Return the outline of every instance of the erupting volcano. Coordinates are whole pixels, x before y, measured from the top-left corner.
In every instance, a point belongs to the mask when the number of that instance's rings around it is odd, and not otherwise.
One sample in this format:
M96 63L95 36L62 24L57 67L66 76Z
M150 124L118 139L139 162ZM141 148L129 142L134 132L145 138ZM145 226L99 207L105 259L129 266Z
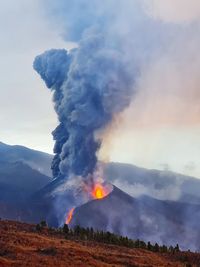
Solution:
M57 114L59 124L52 133L55 141L54 151L55 155L51 166L54 178L58 181L65 181L68 197L68 201L63 201L62 196L54 202L59 214L62 206L68 210L72 207L76 207L86 202L86 199L83 184L90 185L90 177L95 177L95 173L98 169L99 158L98 153L104 138L104 131L109 128L115 118L128 107L132 99L136 92L136 80L138 69L135 62L121 44L121 36L113 36L113 29L110 38L107 32L109 24L102 27L101 22L103 20L98 20L97 26L93 21L89 22L87 18L87 22L81 31L77 43L76 47L70 50L60 49L51 49L36 57L33 66L34 68L45 82L47 87L53 92L54 107ZM100 199L106 196L110 191L105 189L105 187L98 184L85 193L89 195L87 200L96 199ZM74 33L77 29L73 29ZM112 41L114 37L116 41Z
M96 183L92 188L88 189L87 189L89 194L92 198L93 199L101 199L105 197L109 194L110 194L113 189L112 185L107 184L105 185L100 183ZM75 208L71 208L67 214L65 222L66 224L70 224L70 223L72 219Z

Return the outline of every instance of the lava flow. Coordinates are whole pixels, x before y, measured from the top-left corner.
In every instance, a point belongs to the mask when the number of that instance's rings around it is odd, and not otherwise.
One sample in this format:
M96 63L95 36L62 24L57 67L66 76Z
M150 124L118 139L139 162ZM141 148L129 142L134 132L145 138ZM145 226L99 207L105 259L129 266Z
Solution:
M66 220L66 224L69 224L72 219L73 213L75 208L73 208L68 212Z

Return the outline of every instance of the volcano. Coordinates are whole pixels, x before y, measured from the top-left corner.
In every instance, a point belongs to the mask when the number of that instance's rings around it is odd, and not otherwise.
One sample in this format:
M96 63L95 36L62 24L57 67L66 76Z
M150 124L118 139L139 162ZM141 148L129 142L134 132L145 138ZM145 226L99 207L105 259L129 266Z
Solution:
M70 225L72 227L76 225L79 225L83 227L92 227L96 230L110 231L121 235L128 236L134 239L139 239L154 242L159 242L160 244L175 245L179 243L183 250L189 248L193 250L200 249L199 233L200 229L199 223L200 217L200 205L188 204L178 202L157 200L150 197L144 196L136 199L123 192L119 188L114 187L113 191L104 198L91 201L75 209Z
M97 186L92 192L94 200L75 208L72 218L70 222L70 227L78 224L85 227L91 227L101 230L108 230L117 233L129 236L135 239L139 238L146 241L157 242L171 245L179 243L182 248L196 250L200 249L199 235L200 231L199 221L200 219L200 202L199 198L200 180L175 173L144 169L131 165L115 163L110 163L106 165L105 177L108 182L116 185L111 193L107 195L102 189ZM59 179L52 180L38 172L40 165L33 169L24 162L23 153L21 157L17 156L18 162L15 162L15 158L12 158L10 152L10 146L0 144L0 150L3 150L4 160L0 165L0 217L10 219L37 223L45 219L49 225L55 227L62 226L66 217L68 211L67 206L70 200L67 194L67 190L65 180ZM173 201L155 199L156 195L155 193L160 192L160 197L166 197L166 192L170 193L172 188L178 188L180 193L177 199ZM126 193L135 188L135 192L139 188L145 189L143 195L133 197ZM12 155L18 155L18 150L23 151L25 149L15 145L12 149ZM32 158L36 157L34 151L27 149ZM37 155L42 154L46 159L46 155L41 152Z

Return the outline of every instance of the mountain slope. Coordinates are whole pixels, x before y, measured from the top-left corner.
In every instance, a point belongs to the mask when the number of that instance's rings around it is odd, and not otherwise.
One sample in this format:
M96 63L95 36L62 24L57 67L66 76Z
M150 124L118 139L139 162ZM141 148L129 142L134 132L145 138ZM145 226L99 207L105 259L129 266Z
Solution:
M0 183L3 183L13 188L19 189L23 194L24 196L28 196L32 194L43 187L51 181L51 178L33 169L27 165L21 162L1 162L0 160ZM2 188L0 185L0 190L2 190ZM12 198L12 195L9 197Z
M8 145L1 142L0 143L0 160L3 162L13 162L20 161L28 165L32 168L35 169L43 174L51 177L51 170L50 168L53 156L49 154L31 149L28 148L23 146L15 145Z

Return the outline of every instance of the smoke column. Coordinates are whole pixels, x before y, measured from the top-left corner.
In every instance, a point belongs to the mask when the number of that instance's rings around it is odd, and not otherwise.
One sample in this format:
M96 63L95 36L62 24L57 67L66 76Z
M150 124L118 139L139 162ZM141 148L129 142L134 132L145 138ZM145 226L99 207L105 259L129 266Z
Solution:
M86 178L88 174L92 174L97 163L96 153L100 146L101 140L95 140L95 131L104 127L111 122L114 115L124 109L129 104L132 91L132 86L133 80L128 70L122 54L118 50L108 47L103 37L93 33L85 37L81 42L79 48L69 53L63 50L51 50L37 57L34 63L34 67L45 81L48 88L54 91L54 97L55 109L57 113L60 124L53 132L53 136L56 142L54 150L55 156L52 165L53 175L56 177L61 175L66 177L71 174L80 175Z
M52 49L36 57L34 63L34 68L45 82L47 87L54 92L53 100L60 125L52 132L55 143L54 151L55 155L52 165L53 177L66 177L73 175L78 175L86 178L89 174L93 174L97 163L97 154L102 142L102 138L97 138L99 130L102 131L112 123L113 119L129 105L136 91L136 83L141 66L149 62L159 54L160 47L164 46L167 36L157 24L146 16L140 1L134 0L123 0L91 1L83 0L55 1L49 0L44 3L50 17L53 12L57 14L55 21L63 26L63 36L66 40L76 42L77 48L70 51Z
M103 129L112 122L114 116L122 111L129 105L132 96L135 92L134 85L136 68L130 68L130 64L127 60L120 45L120 40L115 38L113 42L107 35L106 31L98 25L95 27L91 26L83 30L81 39L78 43L78 48L71 51L53 49L45 52L35 58L34 64L34 68L45 82L47 87L51 89L54 93L53 99L56 111L58 116L59 124L53 132L53 137L55 141L54 151L55 155L52 164L53 177L67 177L70 175L78 175L86 178L89 174L93 174L97 163L97 158L96 154L101 144L101 139L95 137L98 131Z

